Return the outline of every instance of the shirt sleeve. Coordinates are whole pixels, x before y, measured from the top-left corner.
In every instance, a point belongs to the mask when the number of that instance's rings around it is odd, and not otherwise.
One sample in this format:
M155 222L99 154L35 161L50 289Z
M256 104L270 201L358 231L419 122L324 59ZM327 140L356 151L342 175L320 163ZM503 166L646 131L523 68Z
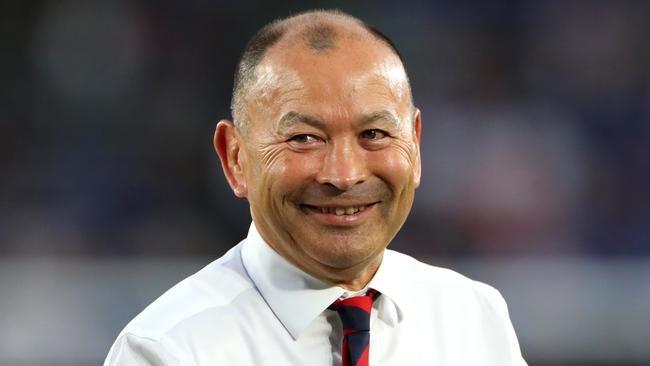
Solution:
M178 356L173 353L172 347L156 340L127 333L120 336L113 345L104 363L104 366L167 366L188 365L180 360Z

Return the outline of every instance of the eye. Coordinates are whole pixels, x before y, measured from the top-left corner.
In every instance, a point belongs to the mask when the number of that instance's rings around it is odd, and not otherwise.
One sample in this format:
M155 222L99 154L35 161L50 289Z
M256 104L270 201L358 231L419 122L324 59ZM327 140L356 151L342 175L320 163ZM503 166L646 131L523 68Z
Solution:
M366 130L361 133L360 136L361 138L371 140L375 140L382 139L388 136L386 133L380 130L374 129L369 129L371 130Z
M319 141L318 137L308 134L300 134L293 136L287 141L299 144L310 144L315 143Z

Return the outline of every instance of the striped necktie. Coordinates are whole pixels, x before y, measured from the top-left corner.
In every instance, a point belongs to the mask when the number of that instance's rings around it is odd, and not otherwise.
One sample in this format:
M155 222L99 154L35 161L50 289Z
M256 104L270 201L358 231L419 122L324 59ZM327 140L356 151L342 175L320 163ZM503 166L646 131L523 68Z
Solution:
M370 314L374 300L380 296L379 292L370 288L365 296L357 296L344 299L338 299L329 308L337 311L342 322L343 328L342 357L342 366L369 366L369 344L370 334L369 332Z

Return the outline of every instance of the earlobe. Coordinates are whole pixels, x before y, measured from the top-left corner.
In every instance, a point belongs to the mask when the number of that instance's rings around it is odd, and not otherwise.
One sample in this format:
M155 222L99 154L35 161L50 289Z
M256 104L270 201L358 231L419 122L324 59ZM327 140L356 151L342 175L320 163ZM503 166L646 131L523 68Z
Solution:
M236 196L242 198L247 196L247 189L246 178L244 173L245 155L241 148L241 143L238 138L236 128L233 122L226 120L222 120L218 122L215 130L214 141L215 150L220 160L224 174L231 188Z

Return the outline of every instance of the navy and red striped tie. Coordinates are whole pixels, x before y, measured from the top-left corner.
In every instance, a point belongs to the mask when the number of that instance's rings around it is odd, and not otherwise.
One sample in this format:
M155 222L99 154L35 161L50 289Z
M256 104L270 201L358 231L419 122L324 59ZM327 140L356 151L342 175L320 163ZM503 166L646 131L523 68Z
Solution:
M341 319L343 327L342 358L342 366L369 366L369 343L370 335L369 331L370 315L374 300L379 297L380 293L373 289L369 289L366 295L362 296L357 296L344 299L337 299L330 309L336 310Z

